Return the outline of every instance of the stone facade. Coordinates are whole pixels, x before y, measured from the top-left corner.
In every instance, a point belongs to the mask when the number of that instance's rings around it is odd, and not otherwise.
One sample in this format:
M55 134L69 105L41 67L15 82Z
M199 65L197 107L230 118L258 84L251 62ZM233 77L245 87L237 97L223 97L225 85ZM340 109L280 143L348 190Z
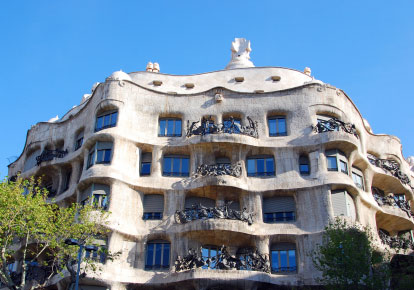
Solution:
M118 289L268 289L278 286L316 285L317 272L307 254L319 242L324 228L335 215L341 215L396 238L399 234L412 235L414 220L410 212L413 205L413 186L410 166L402 156L400 140L394 136L374 134L350 98L342 90L314 79L307 68L306 73L286 68L270 67L255 67L249 59L250 43L236 39L232 46L232 60L225 70L196 75L178 76L159 73L159 65L148 64L146 71L129 73L115 72L102 83L94 85L91 95L85 95L80 105L71 109L63 118L38 123L29 130L23 153L9 168L9 177L20 173L23 178L44 175L44 183L58 203L64 206L73 202L82 202L92 194L101 195L100 203L110 211L110 233L107 246L111 252L123 251L121 257L103 265L103 270L95 280L83 279L82 284ZM392 172L375 160L388 160L398 167ZM401 201L393 203L378 202L385 198ZM66 287L64 279L57 283L60 288ZM378 235L378 245L383 246Z

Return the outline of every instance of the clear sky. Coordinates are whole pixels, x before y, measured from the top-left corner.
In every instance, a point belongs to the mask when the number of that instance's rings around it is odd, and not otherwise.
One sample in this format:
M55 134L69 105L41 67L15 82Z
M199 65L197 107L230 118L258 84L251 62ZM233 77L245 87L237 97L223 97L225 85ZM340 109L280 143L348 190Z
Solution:
M231 41L237 36L251 40L251 59L256 66L279 66L302 70L308 65L316 78L342 89L350 96L376 133L384 133L398 136L402 140L404 157L414 155L413 116L414 26L414 1L227 1L123 1L87 0L77 1L0 1L0 91L1 109L0 177L7 175L7 164L22 153L27 131L35 123L47 120L57 115L61 117L73 106L79 104L83 94L89 93L94 82L102 82L114 71L121 69L127 72L144 70L148 61L160 62L161 72L171 74L193 74L223 69L229 61Z

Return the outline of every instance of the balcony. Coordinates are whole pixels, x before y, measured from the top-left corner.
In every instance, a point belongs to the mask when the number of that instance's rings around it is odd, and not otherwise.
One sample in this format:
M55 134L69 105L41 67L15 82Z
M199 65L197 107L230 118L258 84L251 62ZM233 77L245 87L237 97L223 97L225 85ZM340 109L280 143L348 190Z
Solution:
M405 174L400 170L400 166L397 161L385 159L380 159L375 156L368 154L367 158L371 164L376 166L382 169L387 173L399 179L403 184L407 185L411 185L411 182L407 174Z
M336 118L332 118L328 120L324 120L318 119L317 125L313 126L312 125L312 130L316 133L320 133L336 131L343 131L349 134L353 135L357 138L359 138L354 124L350 123L346 123Z
M192 208L179 211L178 209L175 214L175 220L177 223L184 224L196 220L218 219L239 220L245 222L247 222L250 226L253 222L252 218L254 214L247 212L245 208L241 211L235 210L230 208L231 202L226 202L223 206L215 207L206 207L201 204L192 205Z
M51 150L45 149L40 155L36 157L37 165L38 167L43 162L50 161L54 159L55 158L61 158L65 157L68 153L68 151L67 149L63 151L64 150L55 149L57 150Z
M187 130L186 137L188 138L194 135L199 135L204 136L210 134L237 134L249 136L256 138L258 138L258 126L257 121L253 121L250 117L246 116L249 122L249 125L243 126L239 123L241 122L231 117L220 124L215 124L215 121L210 117L207 118L203 117L201 121L197 121L193 122L187 121Z
M380 229L378 233L381 240L383 244L387 245L391 248L398 249L413 249L414 251L414 244L412 240L398 236L390 236L388 232L384 230Z
M215 176L220 176L227 175L235 177L239 177L241 176L242 166L240 162L239 162L235 164L215 164L211 165L203 164L197 167L194 177Z
M268 255L259 253L257 249L248 248L244 248L238 251L236 255L231 255L228 251L226 246L221 246L220 248L213 246L215 247L206 247L201 249L201 253L199 253L194 250L190 249L187 255L182 258L179 256L175 262L175 272L182 272L192 270L198 268L209 269L232 270L239 270L258 271L268 273L270 273L270 263Z
M394 194L390 194L386 196L385 196L384 192L380 189L375 187L372 187L372 193L375 200L380 207L387 206L397 207L399 208L407 214L408 218L410 218L414 217L414 215L409 204L409 202L404 199L397 198Z

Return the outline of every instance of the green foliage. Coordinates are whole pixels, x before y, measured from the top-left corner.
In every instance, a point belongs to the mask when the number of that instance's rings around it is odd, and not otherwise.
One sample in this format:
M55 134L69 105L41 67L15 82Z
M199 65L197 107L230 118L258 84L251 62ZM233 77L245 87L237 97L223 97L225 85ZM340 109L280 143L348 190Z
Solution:
M315 250L310 255L316 268L322 272L321 283L327 286L328 289L386 289L389 281L389 267L387 261L387 255L375 250L372 243L373 239L371 232L369 228L347 223L345 220L337 218L334 222L330 223L325 229L322 245L317 245Z
M47 201L47 190L38 186L42 180L23 180L19 178L14 182L5 180L0 183L0 248L1 252L0 265L0 281L11 289L22 289L26 284L26 279L29 269L26 263L20 263L21 278L17 279L7 270L7 265L17 260L34 262L48 270L46 279L30 284L32 289L44 287L54 275L68 270L73 279L76 270L73 266L76 259L79 247L66 245L64 239L71 238L83 241L87 244L93 244L96 237L105 236L108 231L105 226L108 213L91 206L81 206L75 203L67 207L60 207L53 202ZM99 270L97 262L92 259L85 259L83 265L83 271L93 270Z

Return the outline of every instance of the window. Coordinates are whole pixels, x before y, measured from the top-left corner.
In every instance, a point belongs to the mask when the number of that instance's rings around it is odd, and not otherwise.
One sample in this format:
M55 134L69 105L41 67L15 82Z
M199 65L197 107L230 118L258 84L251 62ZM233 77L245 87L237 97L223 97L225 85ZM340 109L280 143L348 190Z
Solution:
M327 115L317 115L317 121L318 125L320 125L328 131L339 131L339 127L337 123L335 122L330 122L328 121L334 118L334 117Z
M163 216L164 206L164 199L163 195L157 194L146 194L148 195L144 195L143 210L144 211L143 218L145 220L161 220Z
M64 179L63 188L62 192L67 191L65 190L69 189L71 176L72 170L70 169L69 168L66 172Z
M299 158L299 170L301 175L309 175L310 173L310 169L309 160L308 156L304 155L301 155Z
M263 198L263 221L266 223L271 223L286 222L295 221L296 217L295 216L295 202L293 197L289 196L275 196L277 197Z
M183 176L181 177L189 176L189 157L185 156L165 156L163 160L163 175L166 176Z
M108 185L100 184L93 184L87 188L81 195L81 204L84 205L91 205L97 208L104 209L102 210L107 210L109 207L109 198L110 188Z
M271 253L271 270L273 273L288 272L286 273L292 272L297 272L296 253L296 248L294 244L286 243L280 243L272 246Z
M345 154L341 151L337 149L332 149L334 150L329 150L325 151L325 154L327 162L327 167L328 171L339 171L339 170L343 173L347 174L348 176L348 167L347 163L348 161ZM338 162L339 164L339 169L338 168Z
M218 246L203 246L202 249L202 259L207 263L201 267L204 269L217 269L217 264L219 257L219 256L221 253Z
M96 261L101 263L105 263L107 255L107 239L105 238L98 238L93 241L92 245L89 245L85 246L85 258L88 259Z
M356 167L352 167L352 177L354 182L357 187L363 190L364 190L364 186L363 175L362 171L358 168Z
M140 175L143 176L147 176L151 174L152 152L143 152L141 155L141 164Z
M117 122L117 117L118 113L117 111L113 111L111 112L106 112L102 115L98 116L96 120L95 132L108 128L113 127L115 127Z
M251 177L271 176L275 176L275 171L274 158L270 156L253 156L247 158L247 175Z
M95 164L109 164L111 160L112 148L112 142L97 142L94 147L93 147L89 153L87 163L87 169Z
M273 137L278 136L285 136L287 135L286 126L286 118L281 116L276 116L278 117L272 117L268 118L268 124L269 132L269 136Z
M164 137L180 137L182 133L181 134L182 128L182 123L181 119L175 118L164 118L159 120L159 135L157 136Z
M151 241L147 243L146 257L145 270L165 269L169 269L170 259L170 243L167 241L158 240L160 241Z
M241 124L241 120L238 118L233 118L229 117L231 118L225 118L223 121L223 132L225 133L236 134L240 134Z
M74 149L75 151L79 149L83 144L84 136L84 132L82 131L76 135L75 142L75 149Z
M354 221L356 216L354 202L352 196L345 190L336 190L331 192L331 199L333 210L334 216L342 216L351 217Z

